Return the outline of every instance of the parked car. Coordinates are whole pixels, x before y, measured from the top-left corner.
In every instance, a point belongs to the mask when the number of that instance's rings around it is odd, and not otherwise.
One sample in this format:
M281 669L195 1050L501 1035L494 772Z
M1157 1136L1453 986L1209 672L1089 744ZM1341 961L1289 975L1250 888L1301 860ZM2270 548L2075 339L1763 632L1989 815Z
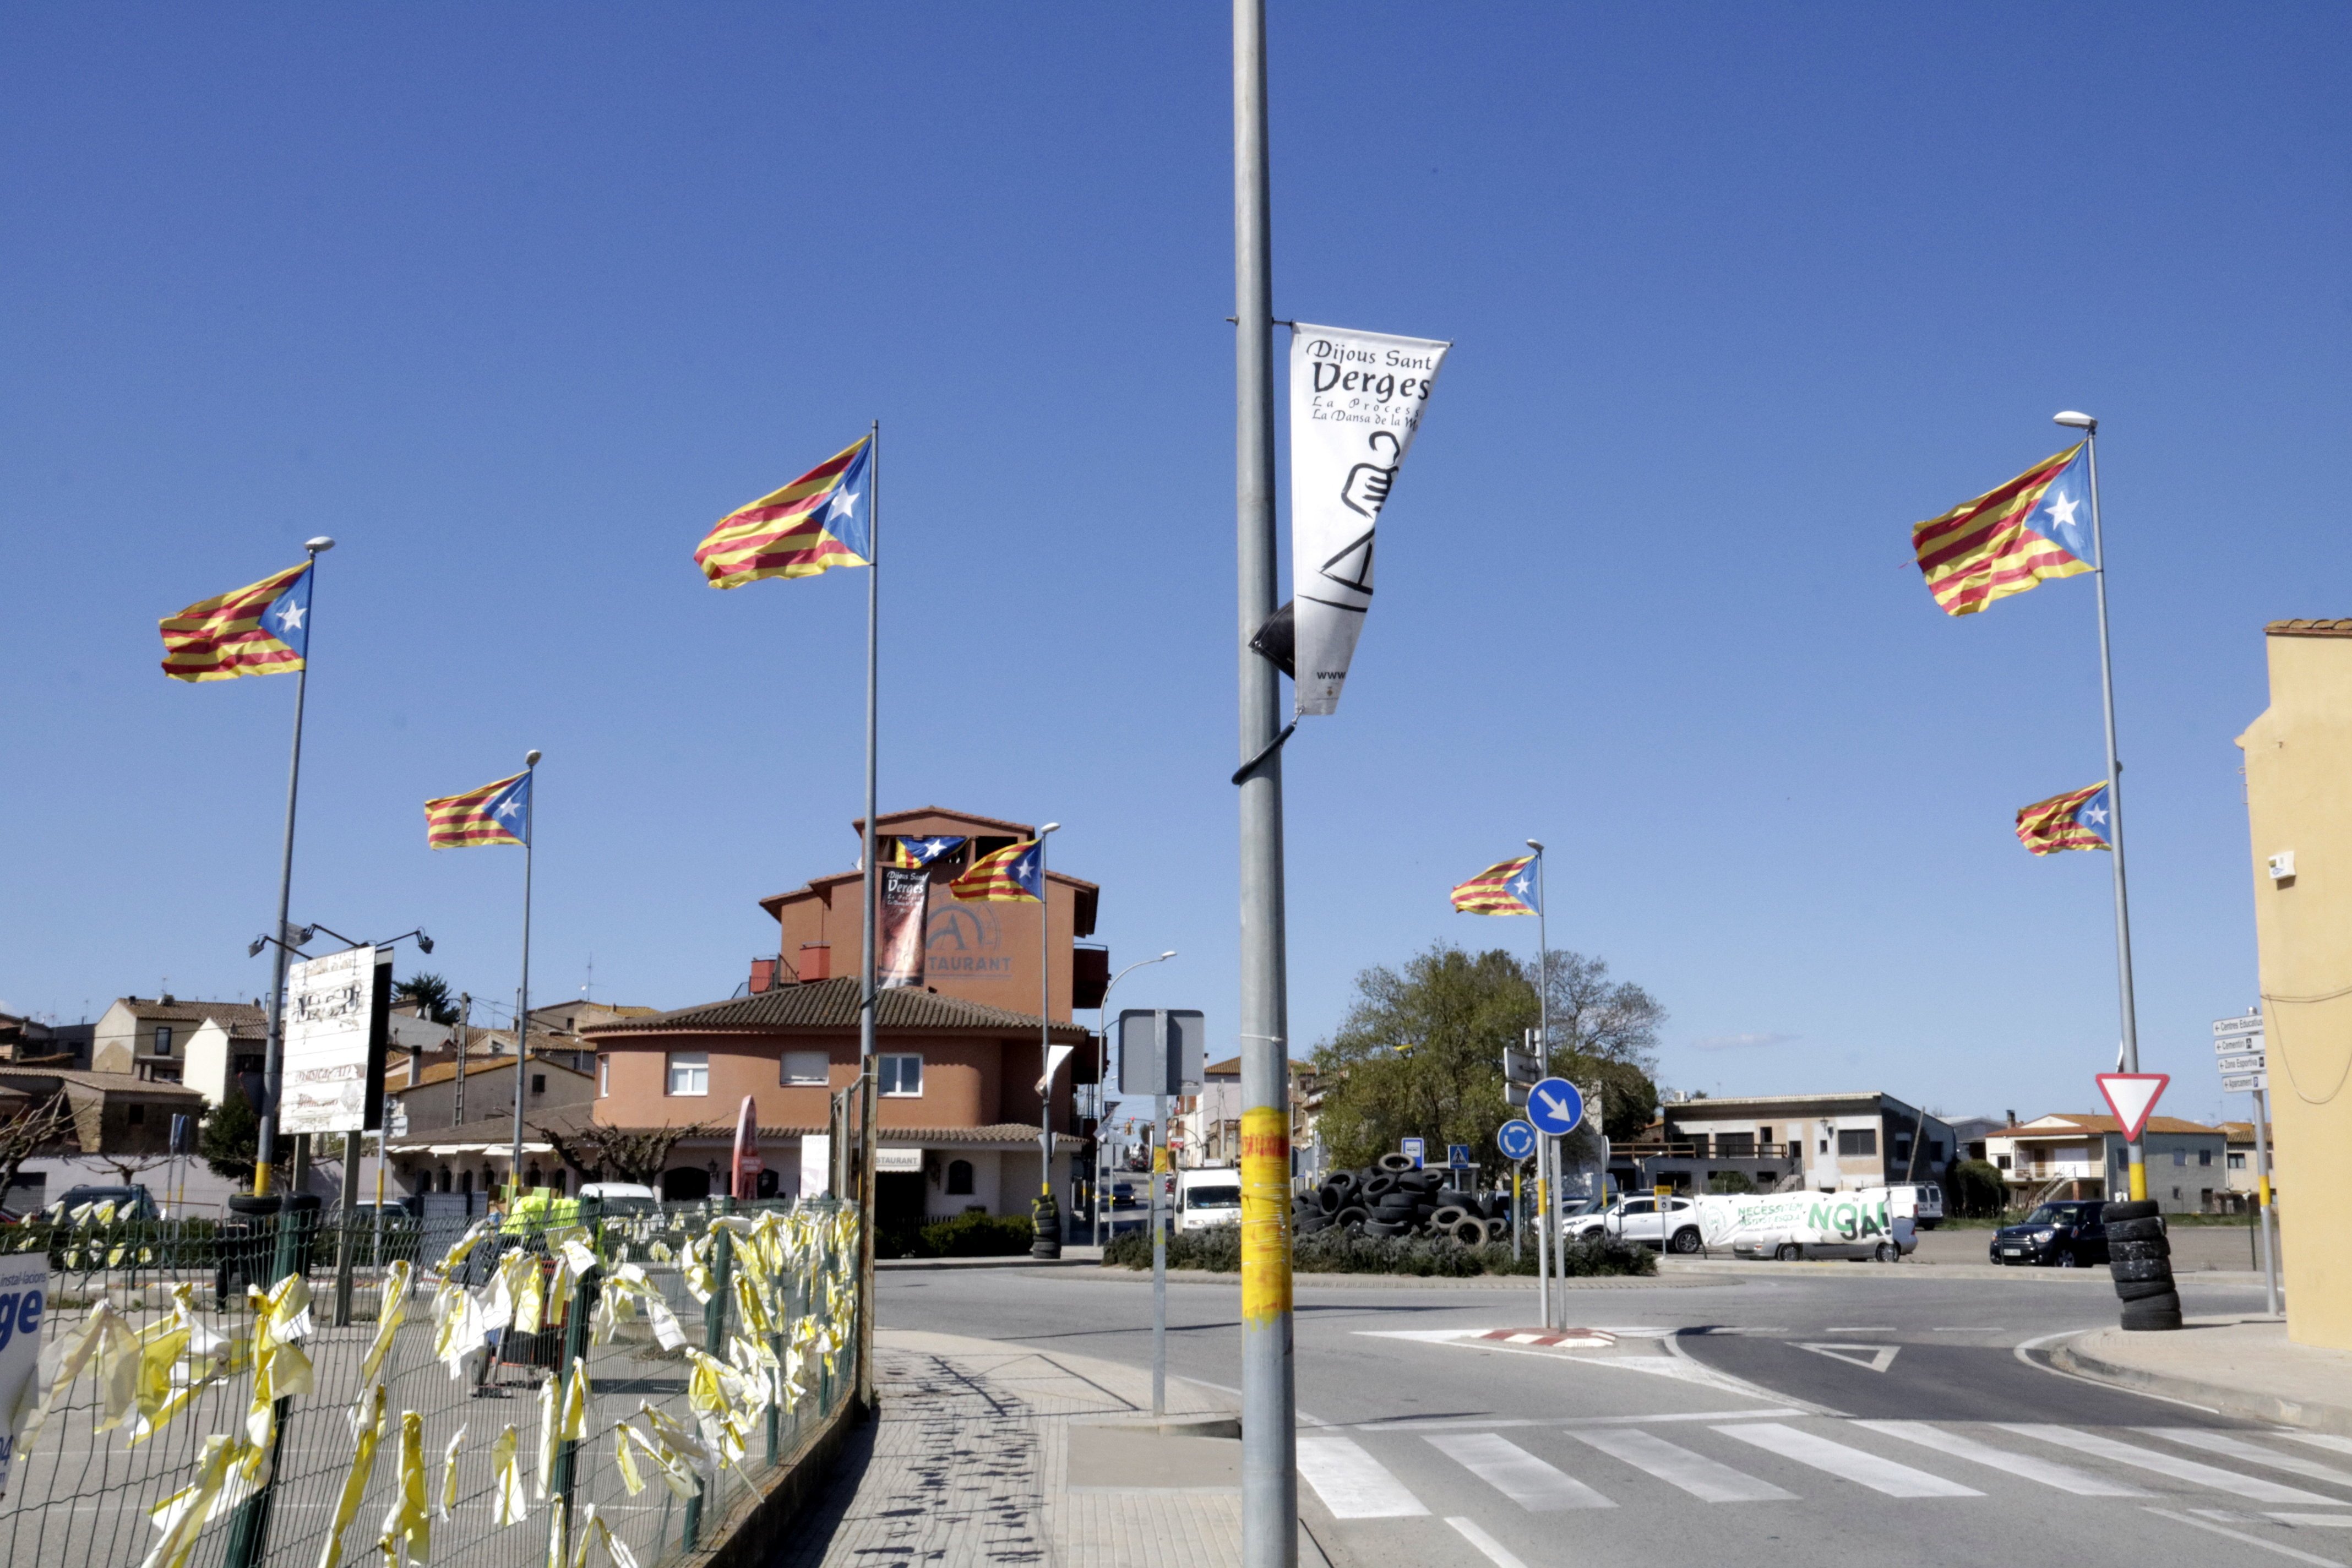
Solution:
M1701 1249L1701 1234L1695 1207L1690 1198L1667 1198L1665 1213L1661 1216L1655 1196L1626 1197L1599 1212L1574 1216L1564 1226L1564 1236L1572 1241L1601 1234L1678 1253L1696 1253Z
M1910 1193L1913 1200L1912 1218L1916 1230L1930 1230L1937 1228L1945 1216L1944 1198L1939 1184L1930 1182L1888 1184L1891 1191Z
M1988 1248L1990 1262L2004 1266L2042 1265L2069 1268L2102 1265L2109 1261L2108 1245L2102 1217L2105 1204L2096 1200L2074 1200L2040 1205L2022 1223L1997 1228Z
M83 1185L73 1186L48 1206L48 1212L62 1218L86 1205L107 1203L114 1205L114 1218L119 1221L161 1219L163 1214L153 1200L149 1188L142 1184L115 1185Z
M660 1197L650 1185L615 1182L590 1182L580 1186L577 1196L581 1201L598 1200L602 1215L611 1216L657 1212L661 1206Z

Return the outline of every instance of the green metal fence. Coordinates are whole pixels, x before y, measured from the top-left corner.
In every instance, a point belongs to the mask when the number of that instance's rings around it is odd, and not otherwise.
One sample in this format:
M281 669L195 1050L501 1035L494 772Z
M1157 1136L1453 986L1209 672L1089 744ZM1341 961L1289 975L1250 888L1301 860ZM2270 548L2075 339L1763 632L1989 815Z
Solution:
M46 1250L49 1271L37 1385L42 1405L18 1440L0 1507L0 1552L8 1563L59 1568L248 1568L428 1562L486 1568L606 1563L648 1568L691 1550L855 1391L857 1215L845 1205L712 1202L458 1234L365 1221L346 1230L332 1210L211 1221L121 1223L94 1211L0 1230L0 1255Z

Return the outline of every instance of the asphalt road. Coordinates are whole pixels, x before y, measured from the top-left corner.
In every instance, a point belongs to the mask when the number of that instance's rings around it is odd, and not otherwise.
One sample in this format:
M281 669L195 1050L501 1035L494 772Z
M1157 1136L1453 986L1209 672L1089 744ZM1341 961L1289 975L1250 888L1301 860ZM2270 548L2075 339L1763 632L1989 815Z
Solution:
M1570 1321L1613 1332L1614 1342L1578 1351L1468 1337L1534 1322L1532 1290L1312 1288L1300 1292L1296 1330L1303 1513L1341 1568L1527 1568L1653 1560L1805 1564L2044 1563L2352 1563L2352 1454L2056 1374L2024 1354L2035 1340L2115 1321L2102 1272L1960 1280L1858 1264L1748 1272L1736 1285L1576 1290ZM1150 1364L1149 1283L1082 1270L947 1269L883 1274L881 1321ZM1171 1373L1224 1387L1238 1382L1238 1290L1178 1278L1171 1288ZM2257 1312L2259 1288L2187 1283L2190 1312Z

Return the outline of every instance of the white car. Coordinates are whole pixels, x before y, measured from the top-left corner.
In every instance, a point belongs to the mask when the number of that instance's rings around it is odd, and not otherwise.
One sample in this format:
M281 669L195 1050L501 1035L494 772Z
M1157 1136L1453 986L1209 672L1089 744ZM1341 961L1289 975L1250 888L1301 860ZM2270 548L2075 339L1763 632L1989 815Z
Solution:
M1178 1171L1174 1226L1177 1231L1190 1231L1238 1223L1241 1217L1241 1189L1239 1170L1230 1167L1201 1167Z
M1576 1240L1600 1234L1677 1253L1696 1253L1701 1249L1701 1233L1695 1206L1688 1197L1669 1197L1663 1216L1659 1211L1659 1200L1651 1195L1622 1198L1605 1209L1570 1218L1564 1228L1568 1239Z

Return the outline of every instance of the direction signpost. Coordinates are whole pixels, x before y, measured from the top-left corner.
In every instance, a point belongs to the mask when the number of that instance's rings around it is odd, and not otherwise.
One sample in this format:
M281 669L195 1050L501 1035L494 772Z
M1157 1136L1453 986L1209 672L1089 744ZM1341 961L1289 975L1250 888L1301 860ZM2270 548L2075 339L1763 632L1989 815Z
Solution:
M1564 1317L1565 1291L1553 1292L1550 1269L1555 1259L1564 1265L1564 1238L1558 1234L1561 1165L1561 1141L1581 1122L1584 1111L1583 1096L1576 1087L1564 1079L1548 1076L1528 1089L1528 1119L1543 1137L1538 1145L1538 1234L1539 1305L1547 1328L1559 1327L1552 1318L1556 1293Z
M2269 1107L2265 1037L2262 1015L2257 1008L2245 1015L2214 1021L2211 1026L2217 1065L2224 1092L2246 1092L2252 1094L2256 1160L2255 1219L2266 1292L2266 1312L2275 1315L2279 1310L2276 1246L2273 1229L2267 1128Z

